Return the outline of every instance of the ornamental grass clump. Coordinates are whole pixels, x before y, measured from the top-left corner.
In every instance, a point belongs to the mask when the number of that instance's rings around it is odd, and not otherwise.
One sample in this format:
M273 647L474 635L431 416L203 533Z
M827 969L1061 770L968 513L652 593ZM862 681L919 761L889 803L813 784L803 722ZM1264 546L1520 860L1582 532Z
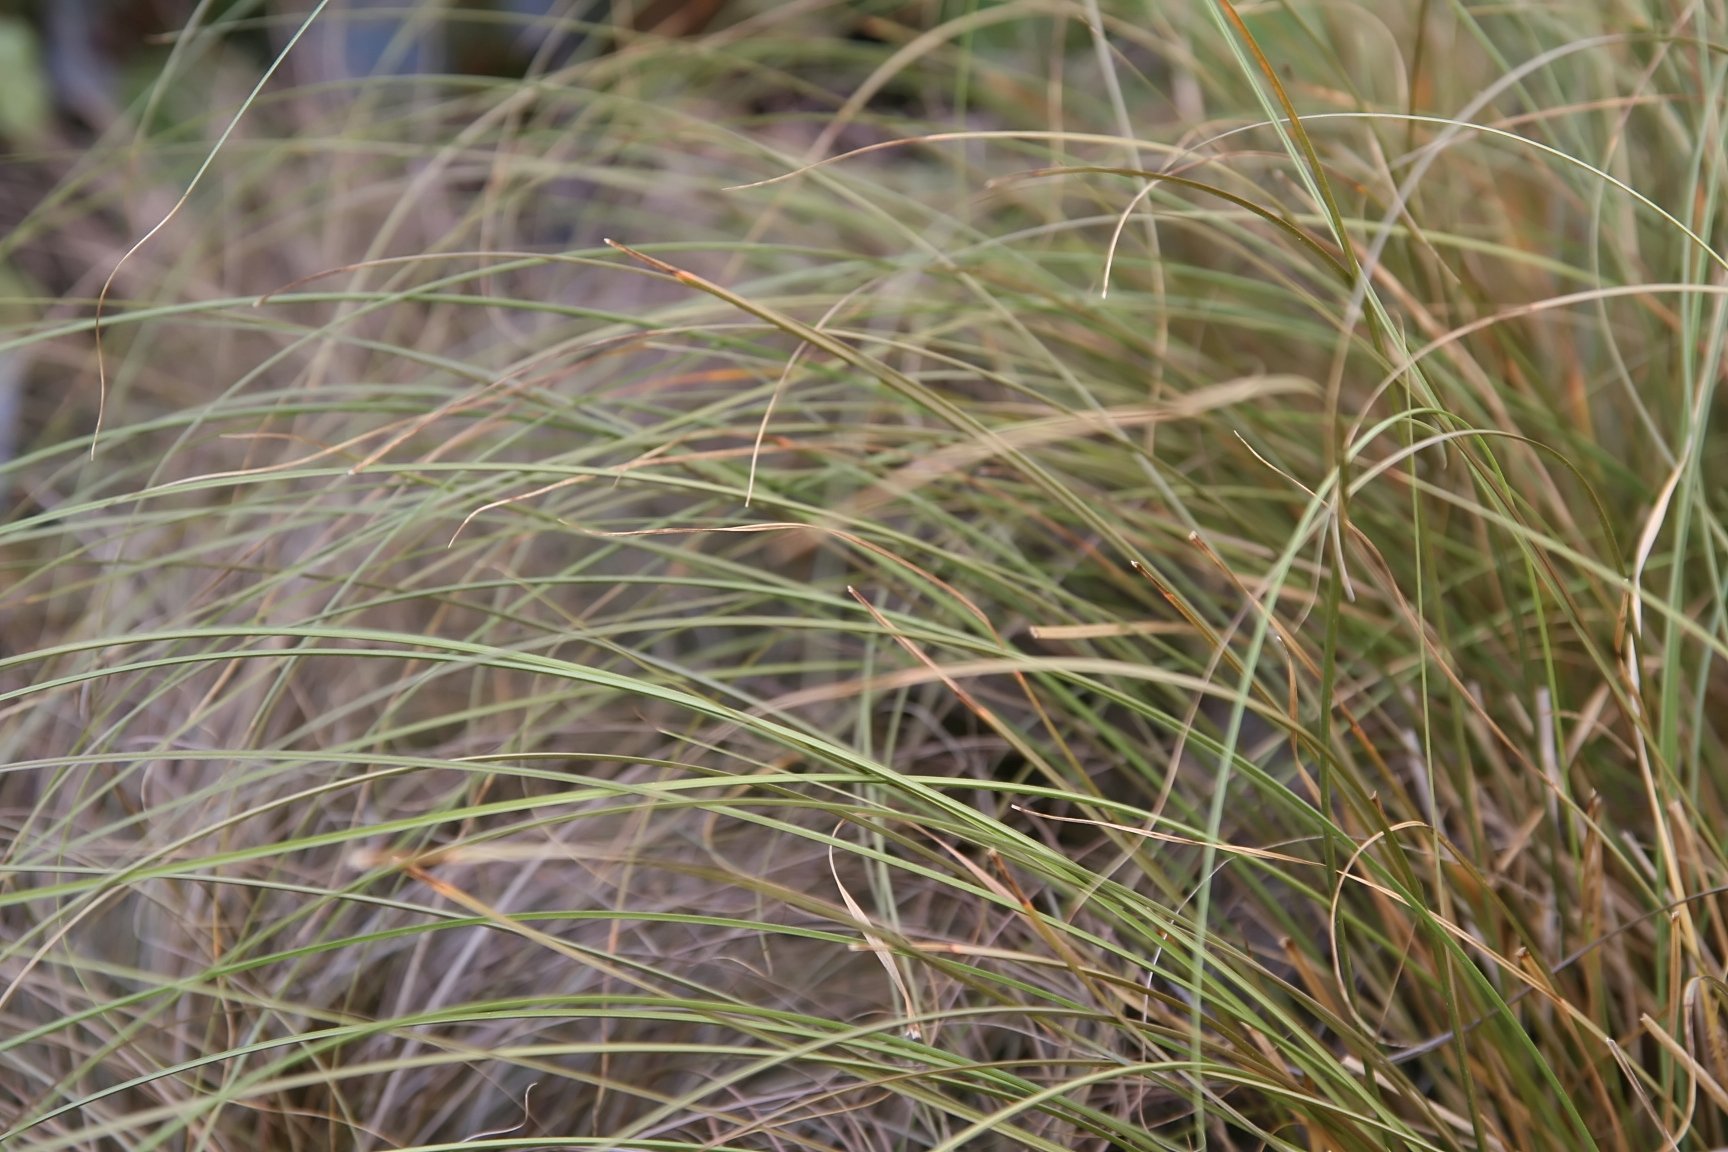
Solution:
M89 145L12 158L47 190L0 247L20 284L0 349L21 381L0 548L0 1141L9 1149L932 1149L1634 1150L1728 1146L1728 804L1724 370L1723 11L1409 3L1275 6L1035 3L727 4L702 31L642 28L630 12L445 11L446 36L559 31L517 74L323 76L297 67L302 31L341 34L340 9L198 11L137 103Z

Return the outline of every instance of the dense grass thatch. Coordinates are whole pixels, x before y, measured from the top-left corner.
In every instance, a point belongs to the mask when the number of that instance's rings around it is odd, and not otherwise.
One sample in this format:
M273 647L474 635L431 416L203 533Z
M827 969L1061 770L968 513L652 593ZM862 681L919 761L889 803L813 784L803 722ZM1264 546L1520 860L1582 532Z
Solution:
M17 158L50 187L0 251L40 292L9 306L0 356L28 375L0 545L0 1143L9 1149L982 1149L1621 1150L1728 1146L1728 708L1725 489L1722 10L1590 5L1034 3L731 4L697 36L580 23L517 76L316 77L295 68L293 19L240 10L185 30L148 95L89 148Z

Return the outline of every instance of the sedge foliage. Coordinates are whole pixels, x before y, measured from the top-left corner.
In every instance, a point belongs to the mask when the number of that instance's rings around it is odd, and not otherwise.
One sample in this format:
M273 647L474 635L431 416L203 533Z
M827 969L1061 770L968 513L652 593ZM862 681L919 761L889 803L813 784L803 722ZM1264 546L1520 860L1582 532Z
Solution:
M30 372L0 540L0 1144L35 1150L258 1148L1622 1150L1728 1144L1725 468L1724 6L1027 2L733 5L698 37L581 24L521 78L422 76L315 82L294 68L294 20L235 10L184 30L147 97L88 151L33 157L54 188L7 238L4 255L44 286L8 309L4 353Z

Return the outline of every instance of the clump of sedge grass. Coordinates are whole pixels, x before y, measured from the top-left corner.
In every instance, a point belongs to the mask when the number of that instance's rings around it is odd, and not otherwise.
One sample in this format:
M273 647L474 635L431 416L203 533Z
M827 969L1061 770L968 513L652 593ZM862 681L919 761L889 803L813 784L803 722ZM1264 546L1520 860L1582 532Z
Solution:
M80 159L7 244L19 263L92 268L11 328L5 349L31 361L30 450L7 465L0 712L0 1124L16 1148L1569 1149L1712 1148L1728 1142L1723 584L1719 74L1708 17L1425 4L1282 8L1080 5L745 6L693 40L624 33L527 81L423 77L307 92L225 48L239 22L188 29L141 118Z

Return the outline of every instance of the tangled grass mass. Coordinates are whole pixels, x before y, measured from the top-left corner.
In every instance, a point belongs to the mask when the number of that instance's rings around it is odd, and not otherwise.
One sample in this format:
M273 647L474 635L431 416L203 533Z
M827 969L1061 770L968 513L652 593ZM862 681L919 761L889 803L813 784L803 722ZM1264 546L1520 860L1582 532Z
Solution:
M63 125L6 156L0 404L9 445L0 474L0 1146L11 1152L591 1149L601 1152L1639 1151L1728 1149L1728 428L1719 394L1728 334L1728 5L1447 0L739 2L723 4L188 4L99 124ZM322 48L363 23L402 50L362 72L320 66Z

